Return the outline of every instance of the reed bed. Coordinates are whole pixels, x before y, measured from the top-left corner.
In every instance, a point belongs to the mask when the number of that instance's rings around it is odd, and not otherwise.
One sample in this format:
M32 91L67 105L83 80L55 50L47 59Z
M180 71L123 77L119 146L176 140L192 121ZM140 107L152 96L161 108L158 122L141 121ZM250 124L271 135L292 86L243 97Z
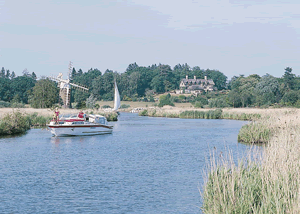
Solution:
M295 109L284 110L271 112L262 115L261 119L254 122L269 130L273 133L267 143L263 147L263 153L253 153L237 164L232 161L232 155L229 153L221 160L212 155L209 168L205 173L206 181L202 193L203 201L203 205L202 209L204 213L300 213L300 135L298 134L300 130L300 111Z
M30 122L26 116L18 111L10 113L9 113L4 116L0 121L0 136L7 135L11 135L25 133L29 128L30 130Z

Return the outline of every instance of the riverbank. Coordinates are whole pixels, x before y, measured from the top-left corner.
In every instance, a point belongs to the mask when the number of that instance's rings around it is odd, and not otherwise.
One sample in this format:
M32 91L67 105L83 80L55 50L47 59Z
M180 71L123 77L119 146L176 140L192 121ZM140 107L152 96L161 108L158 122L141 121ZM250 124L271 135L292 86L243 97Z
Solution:
M10 108L0 108L0 136L7 135L11 135L20 134L24 133L31 128L44 127L49 123L53 116L53 111L49 109L44 109L22 108L18 109ZM107 118L107 121L117 121L118 117L117 113L113 112L97 111L89 110L91 111L84 111L87 113L101 114ZM77 114L79 110L71 109L60 109L60 114Z
M251 125L254 133L262 133L262 128L272 133L263 148L263 152L245 158L244 160L240 160L238 165L234 164L230 154L223 154L224 159L217 159L221 156L215 152L210 162L209 170L205 173L206 181L202 194L204 203L202 208L204 213L300 213L300 173L299 169L300 165L300 139L299 135L300 123L300 111L297 109L275 109L261 114L261 118Z

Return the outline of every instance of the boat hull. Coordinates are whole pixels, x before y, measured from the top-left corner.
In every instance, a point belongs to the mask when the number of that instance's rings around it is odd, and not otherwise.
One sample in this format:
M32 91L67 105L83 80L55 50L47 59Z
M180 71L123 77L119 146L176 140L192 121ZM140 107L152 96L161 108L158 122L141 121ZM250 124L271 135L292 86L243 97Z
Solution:
M53 126L48 126L48 128L53 135L56 136L76 136L93 135L97 135L108 134L112 133L113 130L111 126L102 125L84 126L66 126L60 125L62 126L56 125L51 125Z

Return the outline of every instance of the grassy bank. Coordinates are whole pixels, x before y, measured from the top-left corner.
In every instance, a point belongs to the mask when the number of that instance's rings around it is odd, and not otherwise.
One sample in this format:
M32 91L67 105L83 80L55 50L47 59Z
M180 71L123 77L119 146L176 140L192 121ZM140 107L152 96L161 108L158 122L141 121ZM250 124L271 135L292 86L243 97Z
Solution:
M178 112L158 111L158 109L154 108L149 108L139 112L139 116L143 116L162 117L176 118L195 119L224 119L245 120L256 120L260 118L260 114L256 113L240 113L223 111L222 109L208 110L203 111L195 110L189 110Z
M7 135L21 134L24 133L31 128L45 127L50 121L52 118L51 116L43 115L39 115L39 114L35 112L30 114L22 113L19 111L13 111L9 113L7 113L1 118L0 123L0 136ZM108 121L117 121L118 116L117 113L111 112L107 113L98 113L106 117Z
M300 110L285 110L268 114L263 114L261 119L255 122L251 128L255 131L260 130L262 126L272 132L264 147L262 155L256 154L239 161L239 164L235 165L230 154L225 159L217 160L216 156L212 156L209 169L205 174L206 180L202 193L203 199L203 205L202 209L204 213L300 213L300 138L299 134L300 128L300 123L298 119L300 116Z
M32 127L40 127L45 126L49 122L51 118L50 117L40 116L36 113L30 114L24 114L19 111L15 111L11 113L7 113L2 119L1 117L0 126L0 136L3 135L11 135L24 133Z
M24 133L29 129L30 129L30 123L27 117L23 114L19 112L15 112L8 114L3 117L0 122L0 136L3 135L10 135Z

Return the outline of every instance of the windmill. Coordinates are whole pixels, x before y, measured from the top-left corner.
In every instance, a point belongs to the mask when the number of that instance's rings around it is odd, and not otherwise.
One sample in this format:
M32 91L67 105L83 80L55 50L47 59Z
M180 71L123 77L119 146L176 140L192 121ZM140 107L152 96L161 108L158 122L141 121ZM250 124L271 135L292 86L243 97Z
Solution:
M75 89L79 89L84 91L88 91L89 89L86 87L75 84L70 82L72 73L72 62L69 63L69 68L68 79L63 79L63 74L61 73L56 77L51 77L49 78L57 82L60 89L60 90L59 94L63 101L64 107L69 109L70 105L71 90L71 86Z

